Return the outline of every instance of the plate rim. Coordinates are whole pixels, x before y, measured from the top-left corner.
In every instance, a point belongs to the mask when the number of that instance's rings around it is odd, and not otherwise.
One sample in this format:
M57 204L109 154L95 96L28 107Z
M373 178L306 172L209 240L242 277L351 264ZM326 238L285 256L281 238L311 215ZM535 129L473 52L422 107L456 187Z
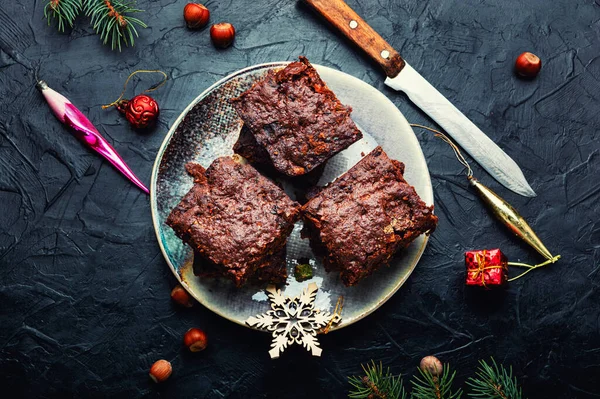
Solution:
M150 185L150 208L154 232L163 257L177 280L196 301L207 309L225 319L255 331L269 332L250 327L244 322L228 316L219 310L221 308L209 306L199 299L181 277L175 268L167 254L160 235L157 201L157 190L158 170L168 143L187 114L203 98L217 87L236 76L254 69L287 65L294 61L276 61L252 65L235 71L220 79L201 92L198 96L193 99L174 121L164 138L158 150L152 169ZM414 271L422 256L430 237L426 233L418 252L418 254L408 268L408 271L398 284L378 301L376 305L355 317L350 323L342 323L331 328L329 332L336 331L354 324L371 314L387 302L405 283ZM418 144L418 148L426 166L427 187L431 190L431 205L434 205L433 187L431 182L431 178L424 153L414 131L402 112L398 109L399 113L412 133ZM325 68L355 79L379 92L384 98L396 108L397 107L388 97L375 87L355 76L331 67L312 63L315 68Z

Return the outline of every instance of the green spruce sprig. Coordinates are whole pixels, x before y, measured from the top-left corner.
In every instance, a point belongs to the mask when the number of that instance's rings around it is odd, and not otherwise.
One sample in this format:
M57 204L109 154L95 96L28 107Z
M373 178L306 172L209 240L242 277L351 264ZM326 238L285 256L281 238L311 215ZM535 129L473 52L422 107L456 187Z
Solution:
M522 392L517 383L517 379L512 374L512 366L507 371L503 365L497 365L494 359L491 357L491 365L487 364L484 360L480 360L480 365L475 377L471 377L467 380L467 384L473 389L468 395L473 398L500 399L522 399Z
M90 17L93 28L100 37L104 44L110 43L112 49L122 49L122 45L129 46L133 46L135 38L139 36L136 27L146 28L147 26L143 21L130 15L143 11L135 7L135 1L123 0L49 0L44 9L44 14L50 24L53 19L58 20L58 30L63 32L67 23L71 28L75 18L79 15L82 10Z
M118 0L84 0L84 7L86 14L91 17L91 21L94 29L101 37L104 44L111 43L111 49L118 48L121 52L121 45L122 41L126 46L134 46L134 36L138 38L138 33L136 29L135 24L145 29L147 26L144 22L137 18L131 16L127 14L143 12L134 7L132 2Z
M48 2L44 8L44 15L48 22L49 26L53 20L57 20L57 27L60 32L64 32L66 24L67 25L72 28L75 19L81 10L81 0L48 0Z
M411 393L411 398L420 399L459 399L462 395L462 390L452 391L452 387L456 372L456 371L451 372L448 364L444 364L440 376L434 375L429 371L418 368L420 376L415 375L411 381L413 387Z
M407 395L403 385L403 381L400 375L395 377L391 373L389 367L385 372L381 363L377 366L372 360L370 364L361 366L366 374L361 377L353 376L349 378L349 383L355 388L349 394L350 399L406 399Z
M481 359L475 378L471 377L466 381L472 390L467 395L472 398L482 399L522 399L522 391L512 373L512 368L506 369L502 364L498 365L492 357L490 365ZM438 359L432 356L423 358L418 369L420 375L414 375L411 381L412 388L410 399L459 399L463 394L461 388L453 392L453 384L456 372L452 372L448 364L443 365ZM382 364L377 365L372 361L366 366L362 366L365 373L362 377L353 376L348 379L353 388L349 393L349 397L355 399L407 399L408 395L403 385L403 381L400 375L394 377L388 368L384 371Z

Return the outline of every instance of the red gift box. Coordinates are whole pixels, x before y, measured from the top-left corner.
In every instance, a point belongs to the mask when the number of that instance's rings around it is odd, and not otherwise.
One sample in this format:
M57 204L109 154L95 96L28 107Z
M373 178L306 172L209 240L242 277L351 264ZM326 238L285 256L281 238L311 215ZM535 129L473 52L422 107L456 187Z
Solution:
M483 287L496 286L500 286L506 283L508 279L508 266L507 259L503 253L498 249L491 249L489 250L477 250L465 252L465 262L467 270L466 285L471 286L479 286Z

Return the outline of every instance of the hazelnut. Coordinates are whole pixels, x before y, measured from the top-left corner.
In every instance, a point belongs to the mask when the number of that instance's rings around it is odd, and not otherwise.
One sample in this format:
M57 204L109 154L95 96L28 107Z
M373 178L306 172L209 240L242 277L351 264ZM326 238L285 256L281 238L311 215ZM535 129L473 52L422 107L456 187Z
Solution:
M235 29L232 24L225 22L213 24L210 30L210 35L213 43L216 47L225 48L229 46L233 43L235 36Z
M199 352L203 350L207 347L207 337L205 333L201 330L197 328L190 328L184 336L184 345L189 348L190 352Z
M542 64L540 58L534 54L529 52L524 52L517 57L515 64L515 71L520 75L524 77L532 78L536 76L540 72Z
M161 359L155 362L150 369L149 374L153 381L157 383L163 382L169 378L172 372L172 368L171 363L166 360Z
M434 356L425 356L421 361L419 367L423 372L429 372L433 377L438 377L442 374L443 366L440 360Z
M181 285L176 285L171 292L171 297L173 301L182 306L187 307L192 307L194 302L192 298L189 294Z
M197 3L188 3L184 8L183 15L186 22L188 28L193 29L199 29L207 25L210 17L210 13L207 7L201 4Z

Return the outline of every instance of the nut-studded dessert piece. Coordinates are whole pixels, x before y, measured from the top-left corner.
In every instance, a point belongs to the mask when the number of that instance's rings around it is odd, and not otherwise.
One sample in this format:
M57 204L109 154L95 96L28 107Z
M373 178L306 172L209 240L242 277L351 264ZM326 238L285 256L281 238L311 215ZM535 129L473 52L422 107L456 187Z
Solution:
M300 206L288 197L285 192L268 179L257 172L251 165L238 163L229 157L222 157L215 160L207 170L197 164L189 164L185 166L195 179L194 185L177 206L171 212L166 222L181 239L202 256L219 267L222 275L234 281L237 286L241 286L263 266L268 262L267 258L282 251L299 215Z
M257 143L267 151L275 168L280 172L290 176L304 175L320 165L336 154L362 138L362 134L350 118L351 108L342 104L322 80L316 71L304 56L299 61L293 62L278 71L269 71L265 78L256 83L237 98L231 100L238 113L245 125L254 136Z
M433 206L427 206L420 198L413 187L403 179L404 165L388 157L381 147L377 147L348 171L313 197L303 207L306 224L304 233L309 236L315 252L323 257L325 268L329 271L339 271L344 285L353 286L381 266L387 264L397 251L407 246L420 235L435 230L437 218L433 213Z

